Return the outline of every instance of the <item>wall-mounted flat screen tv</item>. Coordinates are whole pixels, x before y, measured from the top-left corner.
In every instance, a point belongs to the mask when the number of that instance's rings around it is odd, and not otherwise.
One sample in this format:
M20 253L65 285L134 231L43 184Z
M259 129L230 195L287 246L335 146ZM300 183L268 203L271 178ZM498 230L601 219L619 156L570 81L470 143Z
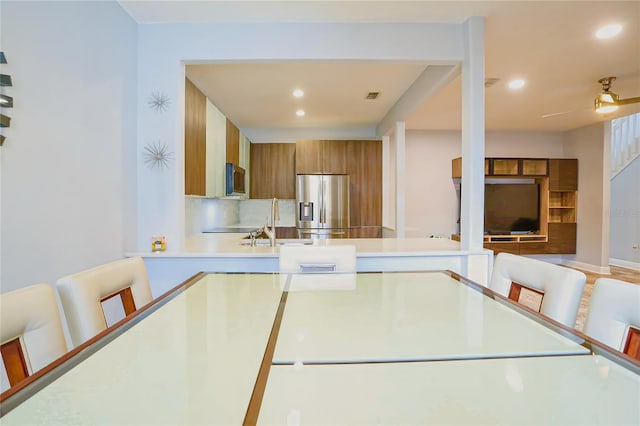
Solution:
M536 233L540 228L540 191L539 184L533 183L486 183L485 190L484 229L486 233L494 235L520 233Z

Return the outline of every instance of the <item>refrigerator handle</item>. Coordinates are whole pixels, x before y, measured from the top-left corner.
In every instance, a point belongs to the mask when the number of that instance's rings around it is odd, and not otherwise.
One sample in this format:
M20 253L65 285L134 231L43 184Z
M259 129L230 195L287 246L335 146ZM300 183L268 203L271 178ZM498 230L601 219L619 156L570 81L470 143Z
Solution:
M321 195L322 201L320 207L320 223L324 224L325 222L326 224L326 201L325 186L325 182L324 178L321 177Z

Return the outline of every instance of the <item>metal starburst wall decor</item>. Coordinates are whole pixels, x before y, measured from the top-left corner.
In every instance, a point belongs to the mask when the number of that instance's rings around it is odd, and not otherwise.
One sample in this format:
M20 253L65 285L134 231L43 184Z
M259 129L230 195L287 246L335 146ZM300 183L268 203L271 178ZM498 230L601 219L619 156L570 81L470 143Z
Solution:
M169 167L169 163L173 158L174 154L168 150L167 145L157 141L149 144L144 147L144 161L148 166L151 169L157 168L161 170Z
M171 102L169 98L165 93L161 92L153 92L148 102L149 107L157 112L162 113L168 110Z

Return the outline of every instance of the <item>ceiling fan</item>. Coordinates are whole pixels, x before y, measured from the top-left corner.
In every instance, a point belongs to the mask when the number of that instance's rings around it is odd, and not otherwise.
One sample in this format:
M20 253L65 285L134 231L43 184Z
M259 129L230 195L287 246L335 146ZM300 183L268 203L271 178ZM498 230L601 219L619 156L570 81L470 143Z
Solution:
M620 99L618 95L610 90L612 82L617 79L614 75L607 77L603 77L597 81L602 85L602 92L594 100L594 108L597 113L605 114L613 112L617 110L619 106L628 104L639 103L640 101L640 97L636 97L624 99ZM557 112L543 115L541 118L549 118L574 112L574 110Z
M602 93L597 96L594 101L594 107L596 112L605 114L616 111L620 105L636 103L640 102L640 97L636 97L624 99L620 99L618 95L610 90L612 82L617 79L615 76L600 78L598 81L602 86Z

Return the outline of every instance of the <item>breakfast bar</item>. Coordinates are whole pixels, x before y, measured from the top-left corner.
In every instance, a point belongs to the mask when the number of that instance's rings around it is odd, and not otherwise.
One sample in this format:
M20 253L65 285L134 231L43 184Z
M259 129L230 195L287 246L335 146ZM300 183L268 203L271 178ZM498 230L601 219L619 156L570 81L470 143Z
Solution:
M450 271L417 271L316 274L260 273L200 273L87 343L60 364L37 374L34 381L2 400L2 424L106 424L115 425L170 424L442 424L446 423L537 424L638 424L640 418L637 403L640 393L640 366L583 335L554 322Z
M334 238L328 239L278 238L275 248L263 243L253 247L245 237L248 233L199 233L187 237L182 248L176 250L169 247L163 252L142 251L125 253L127 257L139 256L143 258L148 271L153 293L158 296L200 271L213 272L278 272L279 248L283 245L311 244L321 246L331 246L352 245L356 246L357 262L357 271L432 270L450 270L470 278L479 283L486 284L490 275L493 262L493 252L487 249L471 250L463 250L459 242L444 238Z

